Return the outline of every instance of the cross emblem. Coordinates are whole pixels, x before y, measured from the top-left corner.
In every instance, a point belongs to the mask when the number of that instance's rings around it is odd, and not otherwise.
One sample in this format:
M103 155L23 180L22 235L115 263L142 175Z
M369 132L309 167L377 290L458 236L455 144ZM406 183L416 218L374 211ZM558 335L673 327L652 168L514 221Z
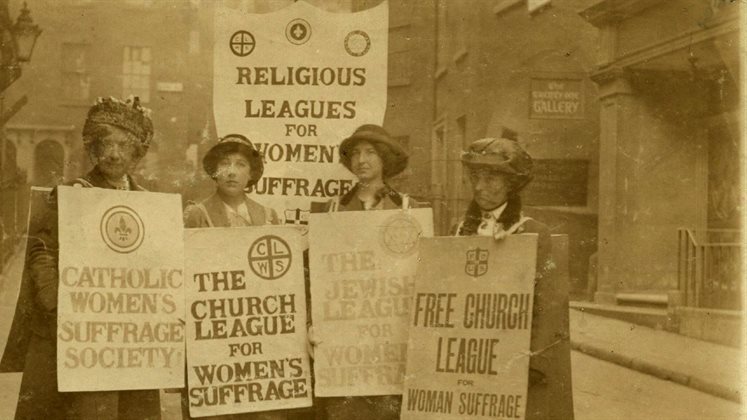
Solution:
M243 57L247 56L252 53L255 47L255 40L253 36L250 32L241 30L236 32L231 36L229 44L231 50L236 56Z

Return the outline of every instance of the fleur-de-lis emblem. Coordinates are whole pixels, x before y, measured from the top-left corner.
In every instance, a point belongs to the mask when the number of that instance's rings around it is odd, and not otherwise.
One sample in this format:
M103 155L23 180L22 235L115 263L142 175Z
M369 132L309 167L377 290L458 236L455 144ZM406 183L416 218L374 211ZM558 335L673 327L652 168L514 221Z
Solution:
M126 240L132 231L127 225L123 217L121 216L120 215L119 226L114 229L115 233L119 235L121 241L122 240Z
M129 207L120 205L109 208L102 217L101 224L101 235L104 242L111 250L121 253L127 253L132 252L138 248L142 243L144 239L144 225L142 220L136 211Z

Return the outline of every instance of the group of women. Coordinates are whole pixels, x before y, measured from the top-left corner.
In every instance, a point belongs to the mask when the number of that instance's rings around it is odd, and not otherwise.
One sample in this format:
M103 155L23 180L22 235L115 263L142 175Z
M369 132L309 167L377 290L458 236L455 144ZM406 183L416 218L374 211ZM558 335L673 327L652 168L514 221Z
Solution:
M471 144L462 159L471 181L474 197L463 220L454 230L457 235L487 235L499 240L513 233L530 232L539 233L538 259L529 379L530 384L526 415L528 419L569 418L570 370L566 315L562 315L564 298L567 312L567 296L558 295L550 278L552 270L549 235L546 227L522 215L519 193L530 180L531 159L509 132L501 138L482 139ZM13 325L0 371L24 371L15 419L159 419L161 411L158 391L130 391L63 393L57 392L56 354L58 269L57 205L54 190L48 201L49 205L29 236L23 282ZM241 227L282 223L277 213L253 200L251 191L263 174L264 166L262 155L247 137L240 134L226 134L203 157L203 168L215 183L215 192L200 202L188 205L183 213L186 228ZM93 167L91 171L67 184L80 187L143 191L131 174L147 151L153 136L153 126L149 111L142 107L136 97L126 100L100 98L89 111L82 133L83 142ZM340 144L340 162L358 178L357 185L340 197L312 207L318 211L356 211L398 209L418 205L415 201L391 188L387 181L402 172L408 165L408 154L381 126L367 124L360 127ZM287 410L220 416L235 419L399 419L401 395L365 396L316 399L312 410ZM183 396L183 417L189 418L186 401Z

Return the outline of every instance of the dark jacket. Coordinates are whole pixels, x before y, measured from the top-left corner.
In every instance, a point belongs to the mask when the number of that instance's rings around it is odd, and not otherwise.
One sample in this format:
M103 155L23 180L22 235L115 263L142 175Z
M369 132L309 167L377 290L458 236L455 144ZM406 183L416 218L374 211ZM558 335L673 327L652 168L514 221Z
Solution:
M362 211L366 210L361 201L357 199L357 194L360 184L356 184L350 191L337 199L333 199L326 202L316 202L311 204L311 213L317 213L336 211ZM418 202L410 197L407 198L387 185L383 189L379 191L377 195L380 203L382 203L381 209L385 210L398 209L402 208L404 202L406 199L408 208L417 208L426 207L426 203Z
M558 275L552 257L552 245L550 232L546 225L528 218L514 234L529 233L538 233L538 242L530 348L532 354L530 358L529 385L526 407L526 420L565 419L573 419L573 407L571 373L567 286L560 284L562 277ZM457 236L466 236L475 235L481 213L476 203L472 202L456 232ZM521 203L517 196L512 198L499 219L507 229L519 221L521 216Z
M215 193L200 203L188 205L184 212L184 225L188 228L221 227L230 227L230 225L224 202L217 193ZM253 225L279 224L279 219L275 210L265 207L245 195L245 202Z
M25 263L20 291L12 326L0 366L0 372L23 372L21 387L16 413L16 419L62 419L71 416L70 395L95 393L61 393L57 391L56 352L56 330L58 282L58 263L59 253L57 196L54 188L47 201L47 206L29 226ZM118 394L128 394L119 399L119 413L137 414L136 418L160 418L160 405L157 391L126 391ZM88 174L64 185L88 188L92 187L114 189L98 169L94 168ZM133 179L129 178L131 191L144 191ZM129 399L129 394L137 396Z

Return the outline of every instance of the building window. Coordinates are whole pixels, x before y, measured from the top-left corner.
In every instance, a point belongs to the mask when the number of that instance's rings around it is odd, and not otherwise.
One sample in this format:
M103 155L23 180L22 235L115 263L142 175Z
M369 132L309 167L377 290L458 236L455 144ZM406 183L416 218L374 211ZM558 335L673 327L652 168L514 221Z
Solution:
M90 76L88 73L88 45L82 44L62 44L62 81L63 97L65 102L84 102L88 101L90 93Z
M126 97L130 95L138 96L142 102L147 103L150 99L151 52L151 47L146 47L127 46L124 48L123 67L123 96Z

